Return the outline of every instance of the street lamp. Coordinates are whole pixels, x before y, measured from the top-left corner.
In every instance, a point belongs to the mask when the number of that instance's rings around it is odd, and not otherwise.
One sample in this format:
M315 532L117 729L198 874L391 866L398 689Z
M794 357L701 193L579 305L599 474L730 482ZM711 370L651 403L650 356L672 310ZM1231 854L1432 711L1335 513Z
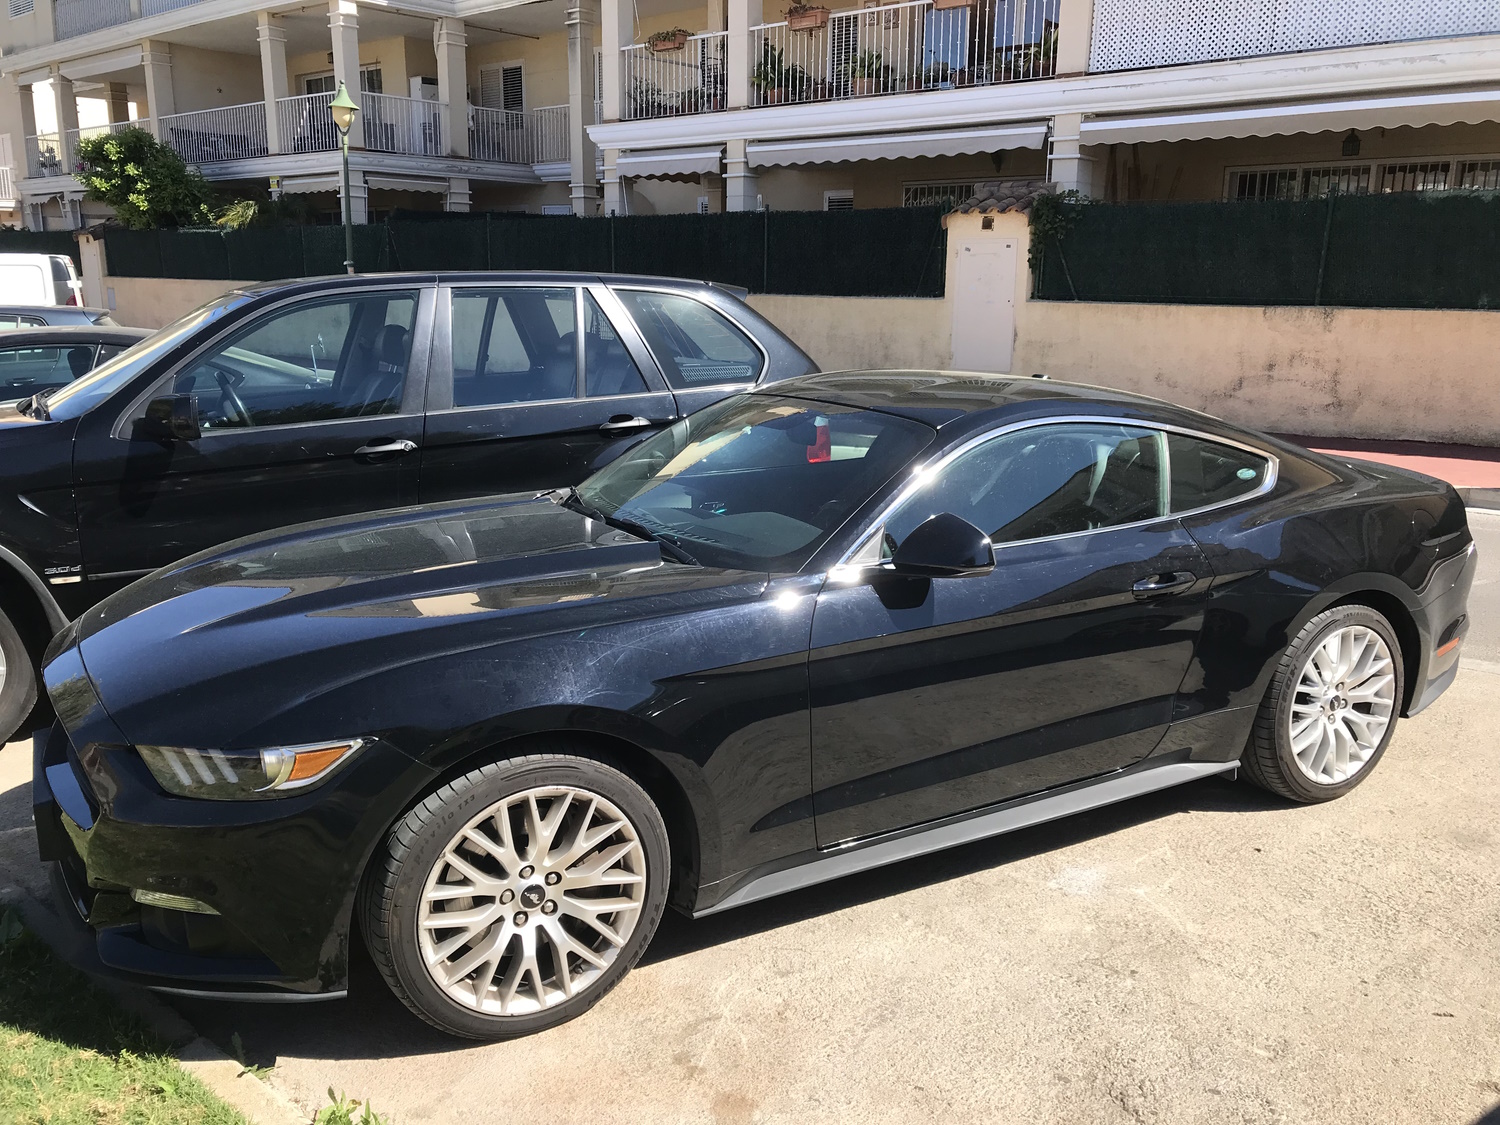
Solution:
M346 253L345 267L350 275L354 274L354 263L349 162L349 132L360 107L351 98L344 83L341 80L336 96L329 106L333 121L340 133L342 144L342 212L345 235Z

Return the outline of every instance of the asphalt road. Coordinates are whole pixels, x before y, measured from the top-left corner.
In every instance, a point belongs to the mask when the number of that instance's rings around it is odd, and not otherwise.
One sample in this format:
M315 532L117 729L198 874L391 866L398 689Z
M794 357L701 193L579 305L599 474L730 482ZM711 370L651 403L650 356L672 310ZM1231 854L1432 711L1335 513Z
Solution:
M642 966L584 1019L529 1039L494 1045L461 1044L432 1032L389 997L364 956L356 956L349 1001L293 1008L187 1003L182 1012L221 1044L238 1031L253 1062L276 1064L273 1080L309 1109L323 1103L328 1086L368 1101L400 1125L430 1122L967 1122L1500 1123L1500 853L1497 698L1500 688L1500 513L1472 513L1483 556L1463 674L1440 703L1402 726L1378 770L1351 796L1323 807L1291 807L1239 782L1207 781L695 922L669 915ZM0 754L0 894L37 883L25 813L23 750Z

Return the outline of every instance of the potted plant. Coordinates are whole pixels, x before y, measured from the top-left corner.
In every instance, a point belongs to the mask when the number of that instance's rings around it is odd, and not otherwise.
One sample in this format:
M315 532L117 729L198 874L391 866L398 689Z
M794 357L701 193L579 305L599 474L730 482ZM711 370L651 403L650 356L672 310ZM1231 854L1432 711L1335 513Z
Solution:
M764 105L780 104L784 102L806 100L807 76L801 67L785 65L783 51L768 40L762 42L761 56L751 76L751 82L760 95L759 102Z
M848 91L851 96L862 96L883 91L888 84L889 68L883 63L883 54L875 50L866 50L857 55L850 65L848 73Z
M790 30L811 32L827 27L831 13L830 9L821 5L802 3L794 3L784 14Z
M661 52L681 50L693 33L685 29L675 28L670 30L657 31L648 36L646 43L653 52Z

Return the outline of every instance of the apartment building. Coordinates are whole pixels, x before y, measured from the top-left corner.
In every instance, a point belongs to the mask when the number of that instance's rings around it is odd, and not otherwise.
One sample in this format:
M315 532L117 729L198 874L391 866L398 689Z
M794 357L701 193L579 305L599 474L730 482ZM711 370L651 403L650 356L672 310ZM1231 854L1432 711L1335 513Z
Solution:
M762 0L712 0L688 9L677 0L389 0L11 0L0 28L0 135L9 133L9 180L0 191L30 226L69 227L92 218L70 171L79 137L138 121L217 182L303 193L331 218L337 211L338 138L325 106L342 80L362 107L351 137L354 215L361 221L398 207L595 213L889 207L963 198L983 179L1039 177L1106 200L1311 198L1337 192L1500 189L1500 0L832 0L774 10Z

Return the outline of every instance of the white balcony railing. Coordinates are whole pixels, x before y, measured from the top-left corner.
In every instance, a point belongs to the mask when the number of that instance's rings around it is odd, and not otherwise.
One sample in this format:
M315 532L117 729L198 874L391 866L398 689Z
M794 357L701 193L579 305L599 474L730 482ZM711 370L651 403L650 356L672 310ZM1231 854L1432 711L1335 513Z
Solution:
M76 156L79 141L108 134L118 133L131 128L150 129L150 120L136 120L82 128L68 131L69 148Z
M134 19L155 16L202 2L202 0L140 0L139 16L131 12L131 0L54 0L53 13L55 38L60 40L127 23Z
M56 133L28 136L24 138L27 168L27 175L32 178L69 175L71 171L63 167L61 159L61 137Z
M265 102L255 102L234 106L163 116L161 120L161 139L172 148L189 164L202 164L264 156L268 153Z
M15 190L15 180L13 169L7 165L0 165L0 200L13 201L17 198Z
M710 32L689 36L681 47L659 50L643 43L623 47L623 79L625 83L622 116L627 120L664 117L725 110L727 32Z
M278 99L276 107L280 148L285 153L332 151L339 148L340 138L329 108L330 96L324 93Z
M361 111L357 120L362 129L365 148L376 151L414 155L445 155L447 150L442 136L441 121L446 107L444 103L422 99L364 92L359 96Z
M1500 32L1500 7L1493 3L1393 3L1389 0L1263 0L1250 4L1227 5L1221 0L1095 0L1089 69L1098 72L1165 66L1322 49Z
M1049 77L1055 72L1058 0L1003 0L954 5L943 0L907 0L903 2L830 13L824 26L794 31L785 21L752 27L752 100L755 105L809 102L914 91L988 85Z
M469 110L470 155L475 160L505 163L532 164L569 160L568 124L569 106L540 107L528 113L473 106Z

